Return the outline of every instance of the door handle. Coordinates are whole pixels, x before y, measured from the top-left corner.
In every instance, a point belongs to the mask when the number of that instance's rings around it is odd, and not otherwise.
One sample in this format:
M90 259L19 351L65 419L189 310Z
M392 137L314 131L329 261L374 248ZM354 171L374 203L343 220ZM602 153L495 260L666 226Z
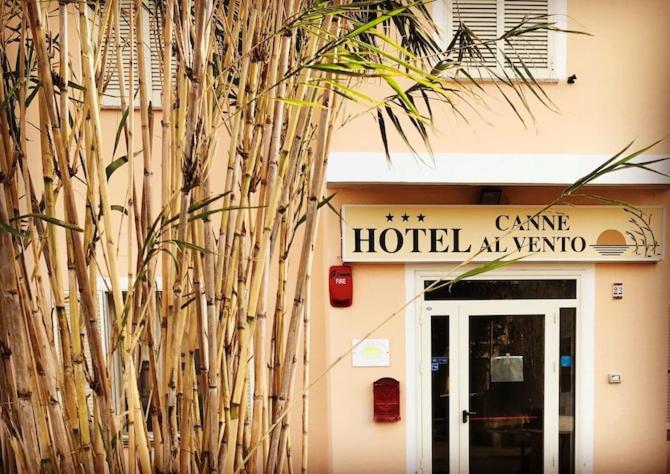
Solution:
M470 416L478 414L475 412L471 412L467 410L463 410L462 413L462 421L463 423L467 423Z

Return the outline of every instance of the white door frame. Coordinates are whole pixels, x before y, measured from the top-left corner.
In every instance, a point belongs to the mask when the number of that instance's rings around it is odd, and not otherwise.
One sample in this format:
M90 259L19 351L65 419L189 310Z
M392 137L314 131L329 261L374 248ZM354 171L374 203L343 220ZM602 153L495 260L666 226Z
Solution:
M469 318L481 315L541 315L544 321L544 451L544 473L553 474L557 471L558 451L558 406L558 356L559 328L558 313L560 307L575 306L575 300L510 300L500 301L491 300L487 301L431 301L426 303L425 312L421 326L422 338L421 351L422 367L429 367L431 360L431 318L442 315L449 316L450 336L450 387L449 409L450 431L450 472L469 472L469 433L470 423L462 423L461 414L463 410L470 411L469 400ZM426 410L422 410L423 439L432 439L431 414ZM431 442L424 442L422 446L422 460L432 460ZM421 374L421 387L429 387L431 383L431 371L423 370ZM429 390L422 390L422 405L430 406L432 400Z
M577 473L590 473L593 469L594 350L595 288L595 273L593 265L547 265L524 263L481 275L473 279L577 279L577 301L571 300L571 304L577 307L576 384L575 462ZM423 281L430 279L449 279L468 268L461 268L457 274L449 268L426 265L406 265L406 301L415 300L406 307L405 319L406 365L406 407L405 411L406 427L407 472L430 472L430 447L432 443L430 383L425 386L425 372L430 368L422 365L422 349L430 351L429 344L422 344L422 324L429 315L425 310L426 304L421 297L415 296L423 290ZM457 416L450 428L461 430ZM547 300L525 300L529 302ZM451 413L457 412L450 406ZM430 373L426 379L430 381Z

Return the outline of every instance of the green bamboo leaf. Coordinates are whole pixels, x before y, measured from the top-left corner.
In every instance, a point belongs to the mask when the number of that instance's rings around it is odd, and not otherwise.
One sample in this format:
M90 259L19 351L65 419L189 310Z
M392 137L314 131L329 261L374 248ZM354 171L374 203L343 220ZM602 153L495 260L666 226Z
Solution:
M0 221L0 231L4 231L9 233L20 239L24 238L22 232L18 229L9 225L4 223L5 222Z
M642 169L650 173L657 174L664 177L670 177L670 175L659 170L646 166L641 163L626 163L622 165L622 168L637 168Z
M289 105L297 106L302 107L313 107L322 109L325 108L323 105L317 102L302 100L297 99L293 99L279 98L278 101L285 103Z
M450 281L449 286L453 286L453 284L479 274L489 272L500 268L519 261L526 256L521 256L506 260L504 260L512 254L508 254L486 263L478 265L478 266L459 275Z
M68 86L81 91L86 91L86 88L80 84L74 82L70 80L67 84Z
M19 81L16 81L16 82L7 94L4 101L0 105L0 112L3 112L8 105L9 105L10 101L12 98L17 92L19 84Z
M619 158L621 155L629 149L633 142L630 143L623 149L615 155L607 160L593 171L581 178L563 192L564 195L569 195L576 190L590 183L600 177L609 173L625 168L627 164L632 165L629 161L644 153L662 141L662 138L653 143L641 149Z
M121 133L125 125L130 109L130 107L127 107L123 114L120 122L117 129L115 139L112 156L114 156L116 152L118 144L120 139ZM109 175L108 178L109 180Z
M214 195L210 197L194 203L189 207L188 212L191 213L203 208L217 200L225 196L231 192L226 190L226 192Z
M25 218L34 218L42 220L50 224L65 228L71 230L79 232L83 232L83 230L75 225L58 219L48 215L39 213L32 213L16 217L12 220L17 220Z
M176 239L171 239L166 242L171 242L175 244L179 247L183 249L193 250L198 252L214 254L215 253L207 249L190 242L185 241Z
M403 6L390 11L364 24L352 31L348 33L345 37L347 39L355 37L373 28L377 25L386 21L406 11L410 7L409 6Z
M114 172L123 165L129 161L127 155L124 155L113 161L108 165L107 165L105 170L106 174L107 180L109 180ZM132 155L135 157L141 154L143 150L139 150Z
M336 193L334 193L330 195L330 196L322 198L317 204L317 210L326 205L331 208L332 208L330 201L335 197ZM301 216L301 217L296 223L294 227L294 231L303 223L306 221L306 214L305 214Z
M105 168L106 176L108 181L113 173L119 168L123 165L128 162L128 158L127 155L125 155L113 161Z
M188 222L191 222L199 220L213 214L234 210L249 209L257 209L265 206L231 206L229 207L223 207L206 211L189 217ZM177 216L169 221L171 222L179 217Z
M391 158L388 143L388 139L385 122L383 116L381 109L377 109L377 120L379 127L380 133L384 148L386 158L387 162L391 162Z
M127 210L124 206L120 205L111 205L111 210L114 210L120 212L125 215L128 215L128 211Z
M600 195L592 194L583 194L574 194L573 196L583 197L596 200L627 209L632 209L641 212L639 208L632 204L626 201L609 198Z
M36 96L41 86L41 83L39 83L34 87L32 88L30 93L26 99L26 106L28 107Z

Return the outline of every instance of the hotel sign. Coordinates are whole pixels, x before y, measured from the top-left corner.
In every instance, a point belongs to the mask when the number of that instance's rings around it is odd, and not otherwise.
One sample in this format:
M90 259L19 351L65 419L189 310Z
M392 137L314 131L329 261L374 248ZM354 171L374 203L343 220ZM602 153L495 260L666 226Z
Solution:
M542 207L520 206L489 206L345 205L342 209L342 258L344 262L461 262L472 257L476 261L488 261L505 256L523 256L530 261L660 261L664 251L664 209L660 207L629 208L612 206L559 206L538 214Z

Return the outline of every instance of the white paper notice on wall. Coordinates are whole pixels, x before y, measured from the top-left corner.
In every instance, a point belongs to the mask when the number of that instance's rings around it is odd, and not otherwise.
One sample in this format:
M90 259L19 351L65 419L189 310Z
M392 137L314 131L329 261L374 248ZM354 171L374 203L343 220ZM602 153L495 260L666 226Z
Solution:
M366 339L353 349L352 356L352 367L386 367L390 366L390 341L387 339ZM355 346L359 341L359 339L352 339L352 346Z

